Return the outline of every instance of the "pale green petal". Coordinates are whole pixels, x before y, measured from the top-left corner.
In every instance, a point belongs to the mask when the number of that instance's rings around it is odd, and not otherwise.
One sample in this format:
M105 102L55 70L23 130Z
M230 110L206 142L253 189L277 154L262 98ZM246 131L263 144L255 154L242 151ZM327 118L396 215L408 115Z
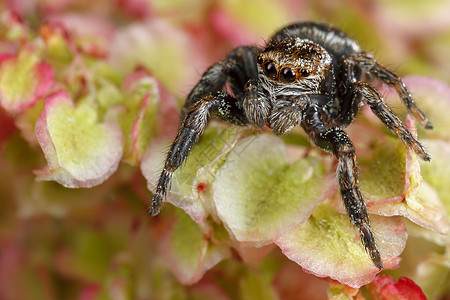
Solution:
M351 224L347 215L335 212L327 203L319 205L308 220L300 227L281 236L276 242L286 256L314 275L320 277L329 277L352 287L357 288L370 282L379 271L373 263L361 242L357 229ZM402 252L405 246L407 237L406 229L400 219L391 217L389 218L371 215L371 224L385 268L397 267L399 260L397 256Z
M288 164L286 149L282 140L271 135L262 134L250 137L239 143L227 157L226 161L219 170L213 184L214 202L216 206L218 215L235 239L241 242L246 242L258 245L262 245L270 243L282 233L299 226L307 219L316 205L322 201L334 191L335 185L334 174L325 174L325 168L320 161L312 158L299 160L292 165Z

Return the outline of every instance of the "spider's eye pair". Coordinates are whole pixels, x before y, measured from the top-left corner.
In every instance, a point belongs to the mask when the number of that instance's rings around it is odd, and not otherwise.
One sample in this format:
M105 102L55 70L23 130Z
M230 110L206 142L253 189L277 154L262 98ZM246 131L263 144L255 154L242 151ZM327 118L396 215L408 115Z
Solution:
M257 56L257 63L262 65L265 75L272 79L276 79L279 75L281 80L286 83L291 83L297 80L298 76L296 71L289 67L283 67L279 72L275 63L270 61L265 63L264 62L263 58L261 56ZM304 68L303 67L300 71L300 76L305 77L309 76L310 73L308 69Z
M297 80L297 72L292 69L293 68L286 67L281 69L280 74L281 80L286 83L291 83ZM310 71L308 69L304 68L302 68L299 73L301 77L307 77L310 75Z
M297 79L297 74L292 68L288 67L285 67L280 70L280 78L283 82L287 83L291 83L296 81ZM273 79L277 78L278 72L277 68L275 64L271 62L269 62L263 66L265 74L270 78ZM309 70L304 68L300 70L300 75L303 77L308 77L310 73Z
M295 81L297 76L295 72L292 68L286 67L285 67L280 70L280 76L282 81L287 83L291 83ZM263 67L264 72L268 77L272 79L276 79L278 75L278 70L276 65L272 62L267 62L269 63L264 64Z

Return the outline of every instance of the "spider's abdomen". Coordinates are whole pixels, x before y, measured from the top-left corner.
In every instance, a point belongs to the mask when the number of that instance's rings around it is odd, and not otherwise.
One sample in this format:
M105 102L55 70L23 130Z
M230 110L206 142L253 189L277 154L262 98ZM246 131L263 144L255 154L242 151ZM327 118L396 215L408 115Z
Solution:
M360 48L357 42L352 39L343 32L326 24L314 22L304 22L300 23L296 23L283 28L272 36L271 40L282 40L288 38L298 38L311 40L313 42L318 44L326 49L333 57L335 61L339 61L340 57L355 53L360 52Z

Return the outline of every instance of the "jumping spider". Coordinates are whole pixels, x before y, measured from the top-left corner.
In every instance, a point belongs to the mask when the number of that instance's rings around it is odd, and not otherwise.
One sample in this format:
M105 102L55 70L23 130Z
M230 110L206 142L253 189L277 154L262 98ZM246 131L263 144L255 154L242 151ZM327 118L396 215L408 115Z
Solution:
M380 120L410 148L426 162L431 159L423 146L417 141L399 118L384 101L379 92L369 83L362 81L363 75L370 75L395 88L407 109L424 128L431 129L432 125L415 103L402 80L396 75L378 63L371 54L362 51L358 44L344 33L327 25L313 22L304 22L290 25L276 32L264 49L253 46L242 46L235 49L224 59L209 67L188 96L182 111L180 127L167 155L150 207L152 217L158 214L169 188L173 172L181 166L205 130L210 114L214 114L222 120L240 126L250 126L261 128L266 124L277 135L287 134L296 126L301 126L318 147L332 153L338 159L337 174L342 198L352 224L358 228L362 242L376 267L383 269L383 263L372 232L364 200L358 185L358 168L353 144L343 129L351 123L362 105L367 104ZM234 95L223 92L227 82Z

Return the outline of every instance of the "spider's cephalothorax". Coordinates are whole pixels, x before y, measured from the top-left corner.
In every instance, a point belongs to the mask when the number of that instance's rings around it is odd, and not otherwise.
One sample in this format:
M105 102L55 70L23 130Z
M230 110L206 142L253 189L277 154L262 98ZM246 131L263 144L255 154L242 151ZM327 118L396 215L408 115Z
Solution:
M302 114L308 103L308 98L301 95L314 94L328 94L333 91L334 75L331 56L322 46L309 40L296 38L287 38L282 40L272 40L266 48L257 56L259 83L258 100L249 98L243 102L244 108L251 123L258 127L268 124L276 134L286 134L295 126L299 126L303 118ZM258 116L257 120L252 118Z
M416 105L402 80L396 75L381 65L369 54L361 50L357 43L342 32L325 24L309 22L294 24L283 28L274 35L264 49L251 46L236 47L223 61L218 62L207 69L200 80L188 96L182 111L180 127L169 151L150 206L150 212L153 216L159 213L164 198L168 192L173 172L181 166L204 131L211 113L223 120L236 125L260 128L266 125L272 129L275 134L286 134L296 126L301 126L318 147L332 153L338 160L337 175L343 201L351 221L358 229L363 243L375 265L381 270L383 264L371 228L364 200L358 186L358 168L353 144L343 129L352 122L361 105L367 104L380 120L410 148L424 160L429 161L430 157L424 148L414 137L395 113L387 105L378 91L370 84L361 80L364 74L369 75L395 88L410 113L427 129L433 128L428 120ZM227 81L234 95L224 92Z

